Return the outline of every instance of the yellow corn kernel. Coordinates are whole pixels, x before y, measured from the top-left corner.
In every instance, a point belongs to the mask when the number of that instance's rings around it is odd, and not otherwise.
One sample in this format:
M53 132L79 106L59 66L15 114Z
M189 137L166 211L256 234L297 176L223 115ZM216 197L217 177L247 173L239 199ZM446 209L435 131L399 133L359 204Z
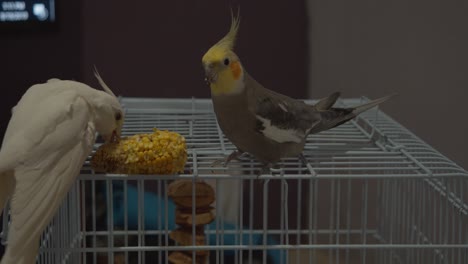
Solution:
M154 132L150 134L139 134L124 138L118 143L111 143L102 145L96 152L91 160L91 165L96 172L118 173L129 174L173 174L183 172L187 158L185 138L178 133L154 129Z

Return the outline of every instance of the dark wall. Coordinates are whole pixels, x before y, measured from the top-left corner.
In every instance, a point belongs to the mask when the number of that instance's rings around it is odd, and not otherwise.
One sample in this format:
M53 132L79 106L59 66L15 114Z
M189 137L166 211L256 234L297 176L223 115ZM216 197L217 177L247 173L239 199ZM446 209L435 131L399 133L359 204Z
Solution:
M305 97L307 76L307 27L305 1L292 1L286 4L282 1L219 1L215 0L201 1L178 0L172 1L140 1L131 5L124 1L105 0L101 1L84 0L84 43L83 72L87 83L96 83L92 74L93 63L97 65L103 77L114 90L126 96L177 97L209 97L209 89L204 81L201 59L206 50L226 34L231 23L230 6L237 10L237 6L241 6L241 23L236 50L246 68L259 82L272 89L297 97Z
M209 89L204 82L201 58L205 51L228 31L230 23L230 7L236 9L240 5L242 21L236 51L251 74L267 87L299 98L306 96L307 68L307 24L305 2L298 1L285 5L280 1L191 1L187 0L165 1L147 1L134 3L106 0L100 1L86 0L82 1L60 1L57 14L59 20L57 29L43 32L35 30L9 33L0 32L0 75L1 79L0 130L2 137L10 117L10 110L29 86L53 78L72 79L98 86L92 73L93 65L97 66L107 83L119 94L126 96L171 97L209 97Z
M57 28L50 30L43 31L36 30L12 31L4 31L0 32L0 88L1 92L0 107L0 134L2 138L10 117L11 109L21 97L28 87L34 84L44 82L51 78L73 79L82 80L81 66L82 48L81 49L82 29L81 23L82 18L80 1L60 1L58 8L58 15L59 23Z
M2 97L0 107L0 135L4 134L10 115L10 110L31 85L53 78L73 79L98 86L92 74L93 65L97 66L106 81L116 92L125 96L174 97L209 97L209 89L203 81L201 58L205 51L226 33L230 24L230 7L241 6L242 23L236 50L249 72L259 81L269 88L298 97L306 97L307 47L305 2L298 1L285 5L280 1L190 1L186 0L166 1L147 1L130 4L124 1L84 1L59 2L57 17L59 21L57 30L45 32L30 31L7 34L0 32L0 49L2 53L0 67Z
M248 71L260 82L269 88L299 98L306 97L307 67L307 26L305 2L295 1L285 4L281 1L195 1L185 0L163 1L104 1L86 0L82 1L60 1L58 8L59 26L57 30L46 32L15 32L11 34L0 33L0 49L2 53L0 60L0 87L2 96L0 100L0 134L2 138L10 116L10 110L31 85L45 81L50 78L73 79L98 87L92 73L93 65L97 66L107 83L119 94L126 96L165 97L209 97L209 89L204 82L201 58L207 49L227 33L230 25L230 7L241 6L241 26L236 51Z
M37 83L44 82L53 77L65 79L73 79L82 80L81 67L81 59L82 55L81 40L81 22L82 18L80 1L67 1L66 4L62 3L58 6L58 15L59 23L56 29L44 31L33 30L10 32L12 31L4 31L0 32L0 91L1 95L0 100L0 135L2 139L10 117L11 109L21 97L28 87ZM3 255L3 248L0 244L0 256Z

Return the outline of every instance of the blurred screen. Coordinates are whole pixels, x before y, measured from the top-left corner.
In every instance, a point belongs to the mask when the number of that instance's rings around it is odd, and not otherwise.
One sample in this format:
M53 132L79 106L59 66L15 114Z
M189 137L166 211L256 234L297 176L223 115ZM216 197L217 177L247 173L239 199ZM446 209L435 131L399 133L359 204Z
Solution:
M0 23L12 23L19 22L17 23L32 22L36 23L41 22L49 23L55 21L55 0L30 0L16 1L0 0Z

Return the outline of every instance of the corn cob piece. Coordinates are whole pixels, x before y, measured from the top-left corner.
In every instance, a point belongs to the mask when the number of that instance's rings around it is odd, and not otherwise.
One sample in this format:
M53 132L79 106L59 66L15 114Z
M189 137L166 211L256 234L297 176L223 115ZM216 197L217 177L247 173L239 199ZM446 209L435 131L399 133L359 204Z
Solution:
M97 172L129 174L173 174L183 172L187 157L186 145L185 138L178 133L154 129L153 134L137 134L129 137L123 138L117 143L112 143L104 144L96 151L91 160L91 166Z

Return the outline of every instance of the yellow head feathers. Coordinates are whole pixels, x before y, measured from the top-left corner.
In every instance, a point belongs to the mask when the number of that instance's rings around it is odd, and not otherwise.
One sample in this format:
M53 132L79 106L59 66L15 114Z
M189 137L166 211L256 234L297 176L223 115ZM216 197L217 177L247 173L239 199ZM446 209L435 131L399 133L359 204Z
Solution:
M202 58L202 62L208 62L219 61L223 60L226 55L231 51L233 51L234 46L240 22L239 15L239 11L236 17L231 10L231 26L229 32L219 41L208 50Z
M223 95L231 95L238 94L243 91L245 86L243 79L244 74L243 69L238 57L233 51L234 46L239 26L239 15L235 16L231 13L232 23L229 32L219 41L209 49L203 57L202 61L205 71L206 80L210 85L212 96Z
M226 50L230 50L231 51L233 50L237 34L239 27L240 22L239 18L239 14L235 17L231 10L231 26L229 31L224 38L223 38L214 46L217 46Z

